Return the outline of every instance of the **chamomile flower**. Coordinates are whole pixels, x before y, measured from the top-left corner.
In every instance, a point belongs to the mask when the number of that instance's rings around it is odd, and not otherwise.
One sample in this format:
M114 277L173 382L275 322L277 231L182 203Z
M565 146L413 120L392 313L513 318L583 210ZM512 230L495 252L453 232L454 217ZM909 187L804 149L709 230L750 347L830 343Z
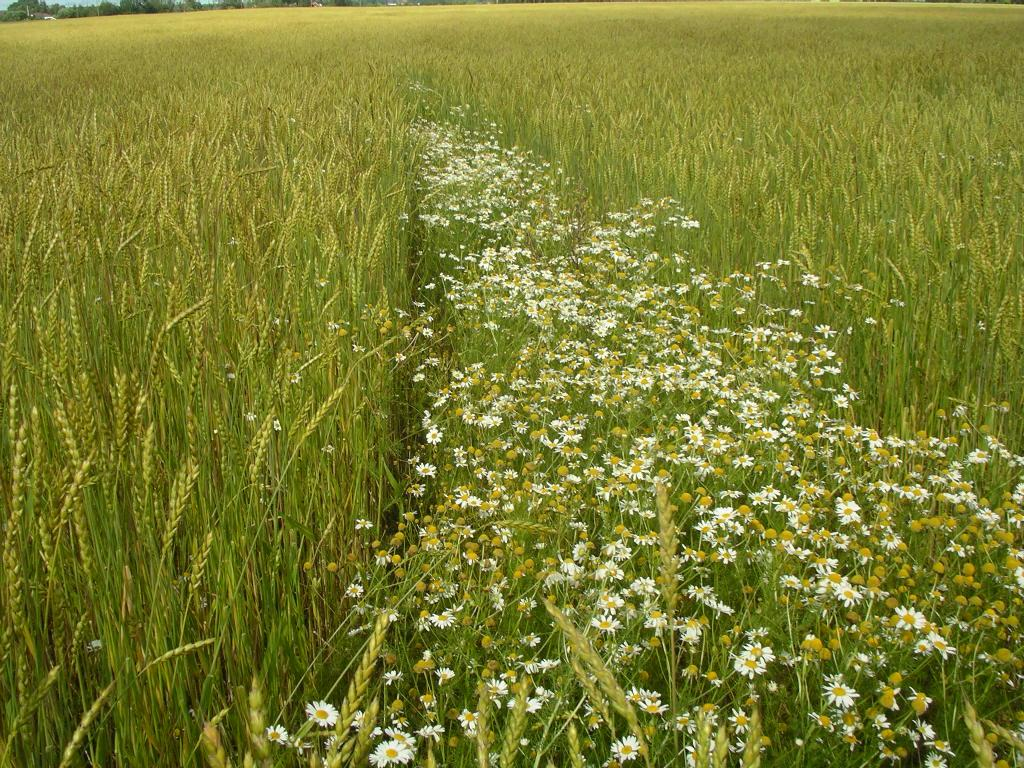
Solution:
M290 736L287 730L283 726L276 724L265 729L265 736L270 742L282 745L289 745Z
M632 736L628 736L613 742L611 746L611 753L613 758L620 763L628 762L636 759L640 754L640 743L636 737Z
M324 700L310 702L306 706L306 714L309 720L313 721L317 725L323 728L333 727L337 722L339 713L335 707Z
M826 679L826 683L823 688L823 692L829 704L841 710L846 710L854 706L855 700L859 697L859 693L851 687L845 683L842 675L834 675Z
M463 709L461 713L459 714L458 719L464 730L467 736L474 736L476 732L478 720L478 714L467 709Z
M409 763L414 757L413 751L407 742L394 739L379 743L370 756L370 764L378 768L384 766Z

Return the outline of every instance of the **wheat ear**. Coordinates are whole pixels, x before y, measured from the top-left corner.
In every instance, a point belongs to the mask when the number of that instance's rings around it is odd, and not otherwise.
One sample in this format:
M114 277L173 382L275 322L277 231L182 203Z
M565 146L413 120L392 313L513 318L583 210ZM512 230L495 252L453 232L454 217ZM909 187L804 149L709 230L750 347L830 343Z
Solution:
M695 768L708 768L710 754L712 746L711 739L712 726L710 720L702 709L698 714L697 721L697 734L695 760Z
M978 718L975 709L969 701L965 701L965 712L964 717L968 731L970 745L976 756L979 768L995 768L995 758L992 746L986 738L984 728Z
M219 730L213 723L206 723L201 734L201 744L202 750L209 768L231 768L232 765L229 759L221 741Z
M271 768L271 757L270 746L265 734L265 718L263 697L258 681L254 679L248 696L248 715L250 752L246 755L246 762L264 768Z
M361 766L366 764L371 744L372 734L376 727L379 716L380 706L379 698L375 696L370 700L363 717L361 726L355 740L354 756L350 764L352 766Z
M724 723L719 726L716 737L712 756L713 768L726 768L729 748L728 736L725 724Z
M752 712L749 725L747 738L742 756L741 768L760 768L761 762L762 729L760 709L756 704Z
M597 682L598 686L615 711L625 719L631 731L640 743L646 761L649 765L649 756L646 744L646 740L635 711L629 702L624 692L598 652L593 647L588 638L549 600L545 600L544 605L560 630L569 642L571 651L579 656L582 661L590 670Z
M516 697L511 716L504 732L500 763L501 768L507 768L513 764L519 744L525 729L529 690L529 681L525 679L517 685Z
M85 739L88 729L99 713L107 698L113 693L116 681L112 681L99 695L82 717L63 753L59 768L66 768L71 765L74 758Z
M490 699L488 689L485 683L481 682L479 692L476 723L476 736L478 768L489 768L490 760L490 734L488 721L489 717Z
M578 732L573 722L570 722L567 730L567 734L570 750L569 752L571 768L584 768L585 765L582 754L582 746L580 742Z
M374 667L386 637L389 621L389 614L385 612L379 615L358 666L351 680L341 707L335 729L337 750L328 755L328 768L340 768L350 760L355 747L355 741L351 732L351 726L362 703L366 697Z
M1006 741L1019 753L1024 754L1024 740L1019 735L1015 734L1004 727L986 719L984 724Z

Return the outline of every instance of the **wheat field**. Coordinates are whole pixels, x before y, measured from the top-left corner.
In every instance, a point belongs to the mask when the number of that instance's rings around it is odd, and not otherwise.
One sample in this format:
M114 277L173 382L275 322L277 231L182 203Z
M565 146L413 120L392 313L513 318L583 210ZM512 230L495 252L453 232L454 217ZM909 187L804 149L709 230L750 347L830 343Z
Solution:
M615 4L247 10L4 25L0 30L0 472L0 766L429 766L1020 765L1024 759L1024 657L1019 649L1024 576L1024 11L1011 7L769 3Z

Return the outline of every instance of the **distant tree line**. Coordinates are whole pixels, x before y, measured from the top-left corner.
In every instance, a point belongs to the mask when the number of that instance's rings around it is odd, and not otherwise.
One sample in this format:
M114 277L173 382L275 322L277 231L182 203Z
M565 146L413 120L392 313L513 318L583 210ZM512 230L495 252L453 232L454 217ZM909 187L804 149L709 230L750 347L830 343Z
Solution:
M0 12L0 21L21 21L53 18L58 19L135 14L181 12L233 8L303 6L315 5L338 6L403 5L422 4L454 4L487 2L508 3L531 2L562 2L566 0L205 0L117 0L102 0L98 3L86 5L64 5L59 2L47 2L43 0L14 0L5 11ZM1024 0L911 0L918 2L992 2L1008 4L1024 4ZM884 2L904 0L860 0Z
M50 18L59 19L136 14L167 13L235 8L305 6L313 4L312 0L119 0L102 0L96 4L76 5L64 5L59 2L47 2L43 0L14 0L5 11L0 11L0 21L20 21ZM415 0L336 0L316 0L316 4L327 6L347 6L401 4L415 4ZM423 0L425 4L438 4L438 0Z
M182 10L198 10L204 7L194 0L120 0L116 3L109 0L102 0L98 3L89 5L63 5L58 2L47 2L43 0L14 0L0 18L4 21L13 21L39 19L50 17L60 19L93 16L109 16L126 14L166 12Z
M116 3L109 0L102 0L98 3L87 5L63 5L58 2L47 2L43 0L14 0L2 14L0 21L14 21L53 18L60 19L95 16L108 16L129 14L200 10L210 6L203 5L196 0L120 0Z

